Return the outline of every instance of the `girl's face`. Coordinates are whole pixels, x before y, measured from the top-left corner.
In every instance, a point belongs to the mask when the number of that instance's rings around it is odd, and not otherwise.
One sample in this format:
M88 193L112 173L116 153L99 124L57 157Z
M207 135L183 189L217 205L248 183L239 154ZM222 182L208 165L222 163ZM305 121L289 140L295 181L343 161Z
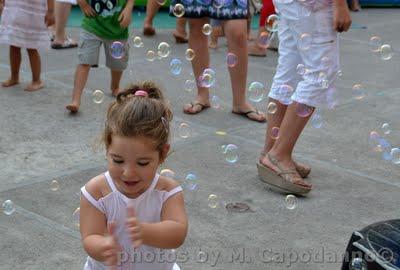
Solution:
M154 143L150 139L143 137L126 137L114 135L113 136L107 152L108 169L113 180L118 190L128 197L135 198L147 190L151 184L158 167L162 162L159 151L155 148ZM169 144L165 145L161 156L165 157L169 149Z

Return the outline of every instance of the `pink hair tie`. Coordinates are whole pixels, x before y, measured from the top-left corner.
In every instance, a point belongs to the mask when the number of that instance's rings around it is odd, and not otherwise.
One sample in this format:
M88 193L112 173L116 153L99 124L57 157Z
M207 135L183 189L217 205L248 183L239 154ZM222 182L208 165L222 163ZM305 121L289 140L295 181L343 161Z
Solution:
M139 90L135 92L135 96L139 96L146 97L148 96L148 93L146 91L142 90Z

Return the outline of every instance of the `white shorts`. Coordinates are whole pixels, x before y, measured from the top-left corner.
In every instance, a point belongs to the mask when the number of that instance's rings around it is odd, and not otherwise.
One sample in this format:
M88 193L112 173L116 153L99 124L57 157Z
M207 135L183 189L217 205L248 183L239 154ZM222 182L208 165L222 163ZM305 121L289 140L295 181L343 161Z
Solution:
M73 5L77 5L77 0L56 0L56 2L69 3Z
M274 1L275 6L280 14L280 18L278 27L279 45L279 57L277 69L269 95L269 97L277 100L284 104L291 104L293 101L315 107L331 103L332 93L335 91L334 84L339 68L339 55L338 36L336 32L333 28L333 8L329 5L315 11L303 5L296 1L289 3L275 3L279 1ZM302 64L306 67L307 72L302 76L297 73L297 65ZM309 43L304 44L304 38L300 37L308 37ZM287 85L291 87L284 87Z

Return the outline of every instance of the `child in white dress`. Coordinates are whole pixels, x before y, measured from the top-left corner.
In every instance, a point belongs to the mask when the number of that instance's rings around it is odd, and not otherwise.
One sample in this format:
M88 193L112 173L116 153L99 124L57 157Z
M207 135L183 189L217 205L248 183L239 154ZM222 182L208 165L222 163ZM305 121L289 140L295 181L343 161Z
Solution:
M185 211L182 189L176 181L157 174L158 167L165 159L169 150L168 138L170 133L169 124L172 118L172 113L160 90L151 83L146 82L140 85L135 85L117 95L117 100L111 104L108 110L103 140L106 148L108 164L108 171L91 179L81 190L80 221L80 227L83 245L89 256L85 265L84 270L107 269L108 265L115 269L156 270L176 270L180 269L175 262L174 254L172 250L182 245L186 236L188 225L187 217Z
M15 85L19 83L19 73L21 61L21 48L27 49L32 72L32 82L27 86L25 90L30 91L35 91L44 87L40 77L41 71L41 62L38 49L50 49L50 39L47 27L54 24L54 0L0 0L0 6L4 6L1 19L0 28L0 44L7 44L11 47L9 51L10 57L10 62L11 74L10 78L1 83L3 87L7 87Z

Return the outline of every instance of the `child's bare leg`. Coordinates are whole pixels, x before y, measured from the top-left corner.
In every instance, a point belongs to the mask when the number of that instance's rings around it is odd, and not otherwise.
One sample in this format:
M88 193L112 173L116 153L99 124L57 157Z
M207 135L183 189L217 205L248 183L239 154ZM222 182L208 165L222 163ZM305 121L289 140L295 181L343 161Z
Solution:
M9 52L10 62L11 74L10 78L0 84L4 87L8 87L19 83L19 73L21 61L21 51L20 47L10 46Z
M78 111L79 109L81 97L84 88L86 84L90 69L90 65L80 64L77 67L75 74L74 87L73 91L72 102L66 106L66 110L67 109L74 113Z
M113 96L117 96L120 90L119 88L120 82L123 72L124 71L115 70L111 70L111 88L112 94Z
M247 39L250 41L254 40L254 38L251 33L251 23L252 17L249 13L249 15L247 19Z
M32 82L26 86L25 90L28 91L36 91L42 88L43 88L43 83L40 78L41 72L41 61L39 53L36 49L27 49L28 54L32 73Z
M214 49L218 47L218 38L224 36L224 33L222 25L218 25L220 26L213 26L212 31L210 38L209 48L213 48Z

